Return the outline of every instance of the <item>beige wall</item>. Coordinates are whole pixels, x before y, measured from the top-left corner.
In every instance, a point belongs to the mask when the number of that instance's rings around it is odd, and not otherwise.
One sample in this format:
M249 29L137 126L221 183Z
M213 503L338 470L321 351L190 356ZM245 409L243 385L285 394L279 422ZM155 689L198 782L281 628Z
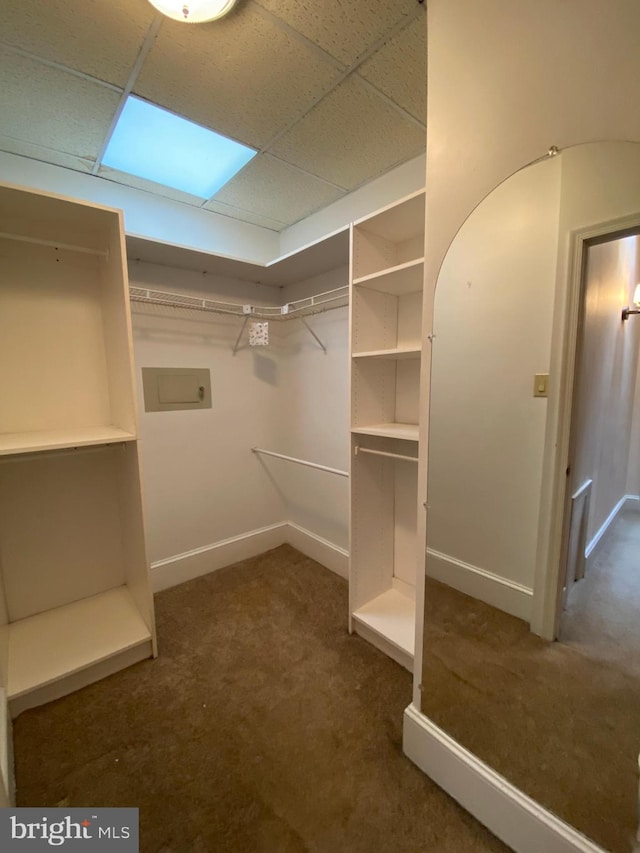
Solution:
M435 303L430 422L428 548L532 589L533 585L547 400L533 397L533 374L548 372L557 256L561 158L553 158L512 176L477 207L463 225L447 255L438 280ZM446 568L436 576L447 581ZM427 557L428 574L433 561Z
M482 198L510 174L542 156L553 144L563 149L579 143L601 140L640 140L640 111L637 107L637 83L640 73L640 54L635 46L640 25L640 5L634 0L538 0L430 0L428 7L428 77L426 286L425 333L432 330L433 305L430 299L446 251L465 219ZM421 453L428 450L428 398L430 367L427 355L422 377L424 407L421 428ZM549 475L559 463L552 453L545 457L541 505L547 512L552 500L553 479ZM552 341L565 324L567 303L565 286L557 287ZM549 426L557 425L562 389L555 388L549 401ZM541 540L553 540L552 519L544 514L541 518ZM536 587L544 569L547 553L537 559ZM427 476L423 468L418 489L422 496L427 493ZM549 592L544 589L542 602L534 603L534 613L543 611ZM420 702L417 676L414 701ZM427 520L422 516L422 535Z
M283 386L282 345L277 332L270 337L274 343L263 351L247 349L247 332L242 341L244 348L234 356L232 350L242 324L240 318L132 303L136 377L138 381L143 484L150 561L162 560L285 520L284 501L276 483L269 478L250 448L255 445L271 449L276 443L275 415ZM144 413L140 367L203 367L211 370L212 408L207 410ZM130 284L242 302L280 302L278 290L207 276L205 282L200 274L142 263L130 265Z
M588 247L584 298L585 307L580 354L577 366L577 388L575 408L575 441L572 464L571 493L575 492L586 480L593 480L586 542L592 540L620 501L626 494L640 335L640 327L634 323L635 316L623 324L620 319L621 306L630 304L638 277L640 240L637 236Z

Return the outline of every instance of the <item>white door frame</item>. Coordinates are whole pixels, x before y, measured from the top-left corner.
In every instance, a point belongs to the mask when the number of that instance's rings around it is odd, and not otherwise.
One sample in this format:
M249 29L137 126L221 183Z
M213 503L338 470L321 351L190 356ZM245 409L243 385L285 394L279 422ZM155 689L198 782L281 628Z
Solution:
M640 212L631 215L575 230L569 234L567 267L565 288L560 276L558 283L552 336L550 374L551 378L544 455L531 629L535 633L548 640L556 640L561 610L562 591L561 557L569 459L574 386L584 263L588 243L599 238L610 236L615 239L640 229Z

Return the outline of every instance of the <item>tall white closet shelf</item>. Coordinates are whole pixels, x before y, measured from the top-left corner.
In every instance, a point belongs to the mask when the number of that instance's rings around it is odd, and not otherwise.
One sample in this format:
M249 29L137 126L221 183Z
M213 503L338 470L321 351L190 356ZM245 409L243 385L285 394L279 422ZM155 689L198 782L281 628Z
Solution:
M351 232L350 309L351 395L350 591L350 628L406 667L412 669L415 638L415 574L424 570L424 560L417 542L417 469L418 453L420 369L422 346L421 326L424 272L424 192L420 191L353 224Z
M141 496L130 318L122 223L119 211L8 185L0 185L0 520L0 676L13 717L25 709L57 697L137 661L156 654L153 601L149 585Z

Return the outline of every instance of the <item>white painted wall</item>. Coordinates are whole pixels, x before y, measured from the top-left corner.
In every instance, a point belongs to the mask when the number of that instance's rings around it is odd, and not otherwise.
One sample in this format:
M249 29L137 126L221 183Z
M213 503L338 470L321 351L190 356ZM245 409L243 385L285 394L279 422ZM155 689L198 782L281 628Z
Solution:
M433 299L436 281L447 250L467 216L489 192L517 170L543 156L553 144L563 150L575 144L600 140L640 140L640 118L635 81L640 70L640 58L633 44L640 24L640 6L633 0L566 0L562 3L545 0L533 4L520 0L431 0L428 9L428 79L427 176L426 295L423 327L427 333L433 328ZM546 446L543 470L539 546L534 591L534 615L539 625L550 598L550 587L545 585L550 547L558 541L557 524L550 514L561 447ZM567 291L565 283L556 288L552 340L552 371L558 373L567 360L560 343L566 321ZM427 352L422 378L421 453L428 452L429 388L430 363ZM568 389L550 386L548 430L557 433L561 403ZM427 494L427 473L422 465L418 493ZM414 701L421 702L416 685Z
M150 561L156 562L285 520L285 504L277 485L267 477L250 449L253 445L272 447L276 440L276 413L282 393L283 373L281 350L277 343L265 350L248 349L246 332L242 348L234 357L232 349L241 327L241 318L131 303L139 403L143 482ZM211 370L212 404L211 410L144 413L141 377L141 367L205 367ZM279 303L279 291L234 280L225 280L138 262L130 267L130 284L230 300Z
M637 236L588 247L585 286L585 310L580 353L577 369L577 391L575 408L576 432L570 491L574 493L586 480L593 480L587 531L587 543L591 541L626 493L633 419L638 357L640 349L640 326L633 323L634 317L622 324L620 317L621 306L630 304L638 277L640 240ZM637 445L639 437L636 433L633 437Z
M347 541L348 479L250 453L255 446L346 470L348 466L347 313L346 307L307 318L327 348L326 355L302 324L294 320L269 323L269 347L249 348L246 330L237 355L231 353L242 324L241 318L133 303L132 316L140 414L142 468L149 555L162 586L223 565L240 557L241 550L227 550L226 541L289 521L330 544L311 554L342 572ZM263 286L145 263L130 263L130 285L240 302L277 305L346 284L348 272L346 267L284 289ZM212 410L144 413L141 367L207 367L211 370ZM285 539L283 533L271 541L259 538L258 552ZM304 549L308 542L296 539L294 544ZM188 556L201 548L202 555Z
M633 0L486 0L428 0L428 66L426 294L423 328L427 334L432 328L435 284L448 247L470 212L496 185L525 165L543 156L552 144L564 149L571 145L600 140L640 140L640 111L637 107L637 81L640 75L640 54L635 47L640 26L640 4ZM516 839L512 828L521 824L522 808L513 796L511 808L500 815L493 808L479 777L473 780L473 797L449 745L439 757L441 784L501 837L522 849L548 849L533 833L529 840ZM553 591L542 584L552 544L559 539L550 514L556 488L555 474L562 462L564 435L557 448L546 448L541 505L541 548L535 582L541 596L534 609L539 621ZM553 369L564 366L566 357L561 351L562 331L566 325L567 290L557 287L552 342ZM427 452L429 415L429 354L422 375L421 453ZM556 434L561 403L568 389L555 387L548 402L550 428ZM415 665L414 705L421 707L422 666L419 653ZM418 494L426 495L427 473L422 465ZM560 830L554 830L553 844L562 845ZM418 761L415 744L407 743L408 750ZM438 689L425 679L424 690Z
M282 452L344 471L349 469L348 324L348 308L344 307L306 318L327 349L326 355L299 321L288 321L283 324L283 393L280 405L279 442ZM289 520L344 549L348 549L348 478L274 461L269 467L278 478L284 492ZM348 284L348 267L343 267L284 289L283 303Z
M427 542L429 549L531 588L534 577L542 462L544 449L547 400L533 397L533 374L548 372L557 256L561 171L561 158L554 158L513 175L475 209L457 235L444 261L436 291L432 359ZM428 556L427 571L433 561Z

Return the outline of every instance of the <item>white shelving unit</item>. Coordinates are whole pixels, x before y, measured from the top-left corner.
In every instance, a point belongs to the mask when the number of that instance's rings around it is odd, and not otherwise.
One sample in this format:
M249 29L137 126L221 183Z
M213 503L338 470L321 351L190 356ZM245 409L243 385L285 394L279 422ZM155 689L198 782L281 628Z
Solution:
M417 475L421 332L424 268L424 192L419 192L352 225L350 325L351 355L351 392L350 627L410 670L413 662L415 626L415 581L422 550L417 547Z
M141 498L130 318L122 225L119 211L0 184L0 618L0 673L12 715L60 696L137 661L156 654L153 602L149 584Z

